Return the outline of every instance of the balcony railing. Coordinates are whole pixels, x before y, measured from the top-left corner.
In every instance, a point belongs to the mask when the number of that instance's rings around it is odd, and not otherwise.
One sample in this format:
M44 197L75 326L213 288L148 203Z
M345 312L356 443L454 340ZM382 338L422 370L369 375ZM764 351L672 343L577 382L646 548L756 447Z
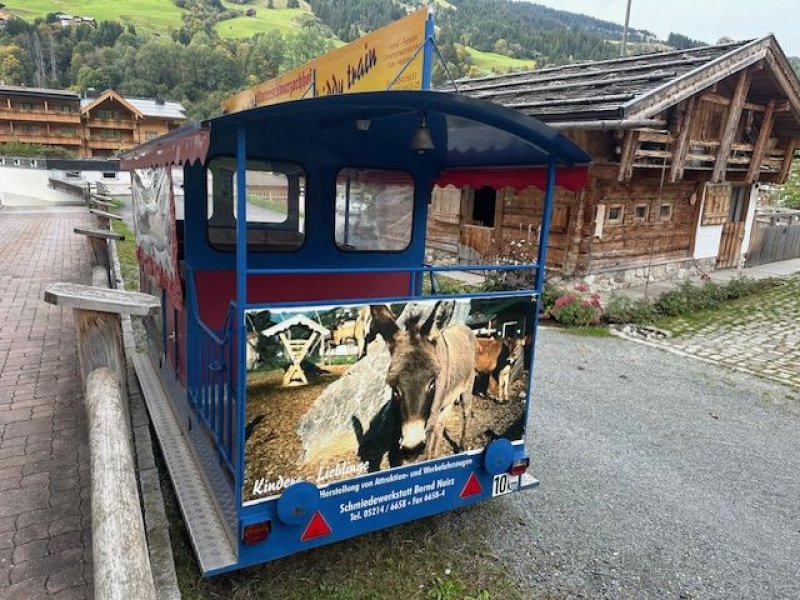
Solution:
M0 107L0 120L8 120L18 122L43 122L58 123L81 124L81 118L79 113L67 113L49 110L27 110L11 109Z
M36 144L66 146L80 146L82 142L80 135L59 135L47 134L46 132L28 133L17 131L14 132L6 131L0 133L0 143L11 142L16 142Z

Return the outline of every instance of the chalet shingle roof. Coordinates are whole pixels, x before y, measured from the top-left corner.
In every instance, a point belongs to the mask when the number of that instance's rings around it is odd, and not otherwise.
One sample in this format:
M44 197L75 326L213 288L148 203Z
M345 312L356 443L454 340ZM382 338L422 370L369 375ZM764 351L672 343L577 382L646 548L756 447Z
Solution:
M52 89L32 87L5 85L0 85L0 93L36 97L58 97L77 101L80 97L77 93L66 90Z
M547 122L609 120L625 118L636 112L636 106L660 90L687 79L694 78L708 69L710 77L714 66L729 59L736 60L741 55L754 56L775 41L771 36L758 40L738 42L600 61L581 63L531 71L461 80L457 82L461 93L514 108Z

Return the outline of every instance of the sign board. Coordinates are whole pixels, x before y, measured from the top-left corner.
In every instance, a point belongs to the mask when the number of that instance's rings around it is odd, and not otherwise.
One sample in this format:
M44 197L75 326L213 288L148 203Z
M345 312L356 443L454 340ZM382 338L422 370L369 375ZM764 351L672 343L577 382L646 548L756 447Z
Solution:
M247 310L248 343L257 356L248 361L246 408L245 476L242 496L245 506L275 498L295 482L308 481L321 489L375 474L389 482L399 468L444 459L466 459L465 466L497 437L522 443L530 376L529 363L535 300L522 292L519 297L492 299L427 300L392 304L350 304Z
M405 17L381 28L327 54L297 67L275 78L241 92L225 100L222 105L223 112L230 113L266 105L312 97L339 94L387 90L391 84L394 90L418 90L426 87L426 64L425 53L430 50L424 46L426 41L429 12L429 8L422 8Z
M279 76L236 94L224 101L223 108L227 113L236 112L256 107L310 97L314 95L313 90L315 61L311 61L288 71Z
M428 11L424 8L381 28L317 59L315 88L317 96L387 90L403 68L425 41L425 29ZM420 90L423 85L423 52L419 51L391 89L406 90Z

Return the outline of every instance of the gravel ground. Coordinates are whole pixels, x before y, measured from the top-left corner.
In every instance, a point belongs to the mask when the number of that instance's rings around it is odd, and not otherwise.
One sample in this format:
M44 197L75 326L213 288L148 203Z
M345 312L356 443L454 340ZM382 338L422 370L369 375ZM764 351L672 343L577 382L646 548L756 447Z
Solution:
M532 598L800 598L800 401L795 390L615 338L582 338L543 329L538 347L535 404L532 414L532 473L541 480L540 489L501 500L504 527L491 526L490 545L508 565L512 575Z

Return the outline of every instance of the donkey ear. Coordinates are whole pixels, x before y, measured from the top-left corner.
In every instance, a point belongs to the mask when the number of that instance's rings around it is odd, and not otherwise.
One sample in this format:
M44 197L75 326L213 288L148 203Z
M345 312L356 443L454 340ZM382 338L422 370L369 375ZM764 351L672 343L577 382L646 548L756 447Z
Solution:
M438 301L425 322L420 328L420 333L432 341L439 336L440 332L448 325L452 318L454 310L454 302L450 301Z
M381 335L391 351L394 345L394 335L398 332L399 328L395 321L396 317L389 307L385 305L371 305L370 310L372 321L370 326L376 333Z

